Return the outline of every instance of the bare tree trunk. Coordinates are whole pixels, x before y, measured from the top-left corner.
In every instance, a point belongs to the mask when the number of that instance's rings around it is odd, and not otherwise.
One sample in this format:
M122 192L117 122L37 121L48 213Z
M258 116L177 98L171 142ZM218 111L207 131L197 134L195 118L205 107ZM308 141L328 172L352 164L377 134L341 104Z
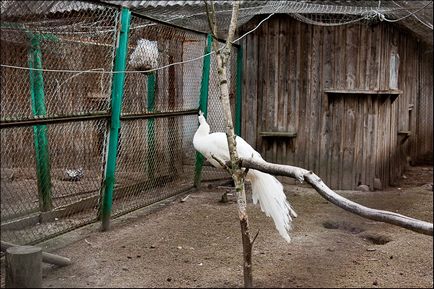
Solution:
M420 233L433 236L433 224L428 222L423 221L412 218L392 212L374 209L363 206L347 199L334 192L316 175L312 172L298 167L283 165L269 163L265 161L260 161L250 158L248 159L241 159L241 165L246 168L259 170L273 175L288 176L294 178L300 181L306 180L322 197L341 208L362 217L395 225Z
M254 240L251 242L249 227L248 217L246 209L247 206L244 181L245 177L245 172L241 169L236 146L236 139L231 112L227 72L227 64L230 59L232 43L237 25L238 14L239 10L239 2L234 0L231 20L225 46L222 50L220 50L218 40L214 41L214 49L216 55L220 93L220 99L221 99L226 121L226 132L230 156L230 165L227 167L232 176L234 182L237 198L238 210L241 228L243 249L243 262L244 285L247 289L253 286L252 277L252 249ZM205 1L207 7L208 21L213 37L217 38L217 28L216 17L213 3L210 5Z

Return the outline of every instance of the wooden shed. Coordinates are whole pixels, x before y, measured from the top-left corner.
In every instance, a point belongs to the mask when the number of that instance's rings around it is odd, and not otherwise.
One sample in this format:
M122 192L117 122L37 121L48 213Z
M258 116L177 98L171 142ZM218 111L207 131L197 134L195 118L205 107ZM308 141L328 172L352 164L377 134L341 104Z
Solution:
M310 25L299 21L288 15L280 14L272 17L243 40L244 54L242 125L242 136L261 153L267 161L297 166L312 170L334 189L353 189L364 183L374 190L374 179L379 179L383 187L394 184L402 175L407 165L427 161L432 163L433 145L433 113L432 44L423 42L411 32L400 26L385 22L331 26ZM263 17L257 16L241 28L246 32L256 26Z

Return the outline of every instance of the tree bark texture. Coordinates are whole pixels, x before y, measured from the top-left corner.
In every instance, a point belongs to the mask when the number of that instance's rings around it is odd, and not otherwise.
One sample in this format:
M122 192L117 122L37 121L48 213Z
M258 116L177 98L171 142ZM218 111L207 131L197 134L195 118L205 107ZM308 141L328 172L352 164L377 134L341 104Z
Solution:
M220 50L217 34L217 25L214 4L209 5L206 1L208 21L213 37L216 38L213 45L216 56L220 93L220 97L225 115L226 127L226 133L230 157L229 171L234 181L237 198L238 210L241 228L243 249L243 260L244 286L248 288L253 286L252 275L252 243L250 236L248 217L246 210L247 206L244 181L244 173L240 166L239 159L236 147L236 139L231 112L227 72L227 64L230 59L232 43L237 25L238 14L239 10L239 2L234 0L233 4L232 15L225 46Z

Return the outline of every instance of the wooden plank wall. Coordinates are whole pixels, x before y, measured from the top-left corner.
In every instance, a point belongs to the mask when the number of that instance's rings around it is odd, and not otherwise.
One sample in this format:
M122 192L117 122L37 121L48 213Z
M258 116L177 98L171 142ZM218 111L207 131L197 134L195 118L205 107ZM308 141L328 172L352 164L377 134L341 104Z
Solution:
M368 184L372 190L374 178L379 178L385 186L393 184L402 173L406 164L406 154L418 143L421 151L428 151L428 140L421 141L422 134L429 135L424 127L416 124L426 121L429 113L408 115L409 104L415 104L418 87L417 77L419 44L412 36L388 24L324 27L305 24L285 15L276 15L244 39L245 54L244 61L242 136L261 153L266 160L299 166L314 171L334 189L351 189L360 184ZM395 83L396 73L390 63L395 54L399 54L398 88L404 91L393 103L390 97L365 94L336 95L324 93L325 89L366 90L386 90ZM293 138L264 138L258 134L262 131L294 131L298 134ZM415 134L402 144L398 131L405 130L415 131L419 129L417 139ZM260 19L256 18L245 26L243 30L247 31L256 25ZM425 66L424 75L432 74L432 67ZM432 79L424 78L430 88L432 97Z
M433 48L426 45L419 45L420 64L420 68L418 77L420 85L420 90L418 95L416 119L417 150L415 150L416 155L412 157L416 163L424 163L428 162L433 163L433 87L432 83L433 79Z

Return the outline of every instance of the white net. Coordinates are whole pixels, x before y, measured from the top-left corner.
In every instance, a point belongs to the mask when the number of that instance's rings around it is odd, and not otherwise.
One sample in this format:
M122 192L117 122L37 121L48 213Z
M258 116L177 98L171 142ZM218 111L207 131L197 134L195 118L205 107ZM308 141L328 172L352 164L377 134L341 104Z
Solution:
M288 13L300 21L310 24L327 26L336 25L344 25L362 21L369 23L382 21L397 22L408 28L424 41L432 45L433 15L433 1L327 1L309 0L307 1L241 1L238 25L242 26L254 17L260 15ZM156 19L184 27L205 32L209 31L205 5L204 1L103 1L110 3L117 4L121 3L136 12ZM231 16L232 1L214 1L219 27L219 36L224 38Z

